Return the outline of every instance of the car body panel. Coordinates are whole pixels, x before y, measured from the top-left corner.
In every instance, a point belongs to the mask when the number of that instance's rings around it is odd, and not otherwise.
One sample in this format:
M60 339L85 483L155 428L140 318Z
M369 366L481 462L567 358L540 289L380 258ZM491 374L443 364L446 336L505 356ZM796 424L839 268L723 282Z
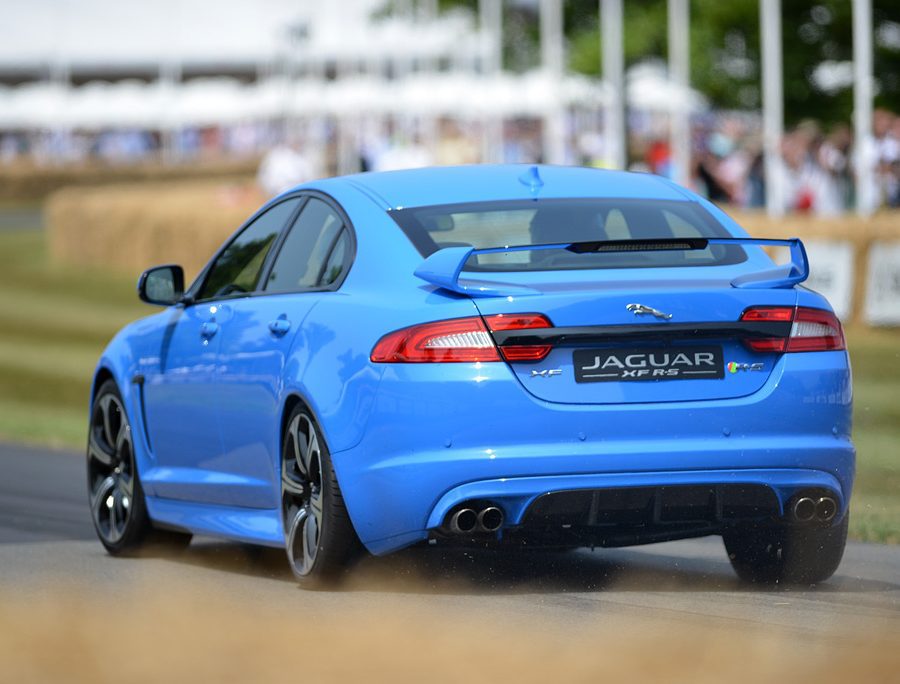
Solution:
M757 292L732 288L716 280L683 284L673 278L665 280L648 279L646 274L639 280L630 279L626 273L620 283L545 292L541 297L539 311L550 319L555 327L576 328L584 326L639 326L655 337L644 340L611 340L601 345L574 343L556 347L542 361L512 364L517 376L527 391L546 401L581 404L609 404L701 400L746 396L760 389L774 368L779 355L750 352L739 340L727 337L697 338L689 334L672 337L666 330L674 323L709 323L737 321L744 310L761 301ZM651 374L654 361L662 362L669 350L677 351L713 347L722 350L724 363L762 364L761 368L737 373L725 372L723 377L699 381L692 375L657 381L609 381L577 382L573 354L581 350L624 350L615 363L626 362L631 370ZM473 300L483 315L517 313L529 305L527 301L496 298ZM786 288L767 293L766 303L796 306L797 292ZM672 318L662 320L651 315L637 316L626 307L634 302L660 310ZM562 372L555 375L535 375L532 371L544 369ZM599 368L596 372L617 372L618 366L611 364L609 368ZM659 350L654 354L641 353L648 350Z
M197 306L172 312L161 331L155 331L159 340L155 368L147 367L144 373L143 395L144 413L151 434L157 467L170 471L182 471L195 477L184 477L185 485L178 484L178 478L164 478L159 483L159 495L177 498L204 500L220 491L216 486L207 495L200 474L208 462L219 457L222 449L215 414L208 410L216 371L217 357L221 336L218 331L211 337L204 336L200 330L205 326L222 326L222 315L216 316L215 306Z
M643 473L655 472L657 485L683 481L685 473L718 471L724 483L734 481L735 474L750 469L804 471L791 490L786 480L778 498L783 504L795 490L807 485L812 472L827 473L839 487L835 493L842 502L848 500L852 488L855 453L849 438L852 395L844 351L784 355L762 388L752 395L733 399L605 406L548 403L521 391L510 370L503 363L455 364L453 369L413 364L391 366L384 374L365 440L355 449L333 456L341 482L353 483L354 491L345 491L345 498L360 536L370 549L393 550L392 542L416 531L425 534L427 522L447 512L435 509L440 499L455 488L474 482L550 476L636 475L635 482L645 482ZM537 484L528 499L546 492ZM484 406L491 406L490 416L485 417Z
M649 174L627 174L595 170L587 172L582 168L558 166L539 166L539 175L543 185L533 191L528 175L531 167L523 165L492 166L482 165L394 171L350 177L349 181L362 187L363 191L381 198L385 207L396 208L455 203L523 199L527 200L581 197L653 198L683 200L688 198L685 191L657 176Z
M280 452L280 420L283 392L284 373L292 346L310 309L315 305L315 294L300 294L240 298L221 304L220 308L230 309L229 321L222 329L214 389L209 398L217 405L218 429L222 442L221 458L215 470L251 484L218 503L255 508L276 508L279 504L280 471L276 459ZM277 325L290 326L282 333ZM274 333L270 324L277 327Z
M779 304L831 308L822 296L800 287L742 291L729 285L735 276L773 266L762 249L748 246L746 262L721 267L478 274L533 289L537 294L473 299L441 289L413 275L424 258L391 218L390 210L437 203L577 197L647 197L698 202L735 237L747 233L712 204L664 180L648 175L541 166L538 190L519 180L529 167L503 166L390 172L316 181L290 192L316 192L345 211L354 231L356 257L337 291L254 295L213 302L174 306L125 327L112 341L98 363L98 376L115 378L136 434L135 455L153 521L171 527L275 546L283 544L279 470L282 426L286 410L298 400L309 407L324 435L356 533L371 552L386 553L430 537L453 507L469 497L497 498L515 525L533 500L550 491L691 483L757 483L772 488L781 507L802 487L819 487L833 493L844 516L852 489L855 453L850 437L852 390L846 351L762 355L765 371L679 386L679 381L578 386L571 377L572 348L557 349L539 364L476 363L376 364L368 356L384 333L424 322L494 313L546 313L556 325L638 324L663 329L667 321L634 316L625 306L635 301L673 314L673 321L735 320L746 305ZM738 342L721 340L728 362L752 358ZM196 329L214 315L220 329L204 347ZM282 317L292 322L288 334L273 337L267 323ZM531 378L532 368L561 368L565 376Z
M210 504L202 504L186 501L156 497L147 497L148 512L153 520L166 526L190 531L195 534L223 537L239 541L274 547L282 547L284 543L284 536L279 509L260 509Z

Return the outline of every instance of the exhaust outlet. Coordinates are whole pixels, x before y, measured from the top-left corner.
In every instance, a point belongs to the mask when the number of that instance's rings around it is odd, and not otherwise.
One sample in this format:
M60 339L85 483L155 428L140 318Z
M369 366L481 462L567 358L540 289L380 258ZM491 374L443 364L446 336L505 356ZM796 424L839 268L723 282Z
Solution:
M466 534L472 532L478 523L478 516L473 509L464 508L457 511L451 516L449 524L450 531L455 534Z
M504 515L501 509L491 506L482 510L478 515L478 523L481 528L488 532L495 532L502 527L504 519Z
M820 521L827 522L832 520L836 514L837 510L837 505L835 500L830 497L822 497L816 502L815 511L816 518Z
M816 515L817 504L814 500L808 497L802 497L796 501L793 507L792 512L795 519L800 522L810 522Z

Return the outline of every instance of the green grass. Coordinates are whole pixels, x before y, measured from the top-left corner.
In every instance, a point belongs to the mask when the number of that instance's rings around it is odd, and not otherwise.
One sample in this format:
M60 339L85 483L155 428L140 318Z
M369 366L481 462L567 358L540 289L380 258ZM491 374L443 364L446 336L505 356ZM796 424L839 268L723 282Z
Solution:
M83 272L75 268L54 266L48 262L42 231L1 231L0 236L0 437L60 447L81 447L85 439L88 394L92 372L106 343L123 324L152 311L137 300L134 290L134 280Z
M851 534L857 539L894 543L900 543L900 391L900 330L869 330L852 326L847 332L854 377L854 441L857 447L857 478L851 506Z
M0 434L2 438L61 447L81 448L85 438L88 391L92 372L105 344L124 323L155 311L137 300L133 280L49 264L41 231L0 231ZM854 372L855 412L854 437L858 450L858 476L852 504L851 535L860 540L900 543L900 342L900 330L871 330L854 326L847 330Z

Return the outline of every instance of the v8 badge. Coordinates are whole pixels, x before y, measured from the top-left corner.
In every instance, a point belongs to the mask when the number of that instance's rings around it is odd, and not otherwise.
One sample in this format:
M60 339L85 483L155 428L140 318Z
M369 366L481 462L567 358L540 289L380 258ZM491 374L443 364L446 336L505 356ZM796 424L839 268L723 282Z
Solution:
M734 374L738 373L740 371L764 371L764 365L762 362L748 363L729 362L726 366L729 373Z

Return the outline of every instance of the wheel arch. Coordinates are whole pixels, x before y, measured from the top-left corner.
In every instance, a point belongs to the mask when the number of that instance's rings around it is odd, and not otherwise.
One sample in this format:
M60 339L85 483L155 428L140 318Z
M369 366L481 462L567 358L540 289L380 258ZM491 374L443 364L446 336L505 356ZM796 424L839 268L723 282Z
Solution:
M94 371L91 384L88 412L90 410L103 383L111 379L116 385L135 436L133 446L136 466L139 473L143 473L153 466L153 457L146 431L145 419L139 388L143 378L137 373L138 369L135 360L136 354L130 339L121 332L110 343L104 351ZM146 486L145 493L153 495L152 486Z
M341 477L340 469L334 457L335 453L332 449L332 442L322 420L313 403L298 390L292 390L286 394L283 401L279 423L277 466L279 473L284 459L284 445L290 417L294 410L299 406L309 413L324 440L329 453L334 475L341 490L344 501L347 506L351 524L357 534L359 528L352 510L352 505L348 500L348 494Z
M298 405L302 405L315 419L315 415L309 404L298 392L291 392L285 397L282 408L279 424L279 432L278 439L279 449L278 458L280 463L283 458L284 441L288 425L288 421L291 414Z
M92 405L100 387L108 380L113 380L118 386L119 382L115 377L111 369L105 365L101 365L95 371L91 388L90 397L90 401Z

